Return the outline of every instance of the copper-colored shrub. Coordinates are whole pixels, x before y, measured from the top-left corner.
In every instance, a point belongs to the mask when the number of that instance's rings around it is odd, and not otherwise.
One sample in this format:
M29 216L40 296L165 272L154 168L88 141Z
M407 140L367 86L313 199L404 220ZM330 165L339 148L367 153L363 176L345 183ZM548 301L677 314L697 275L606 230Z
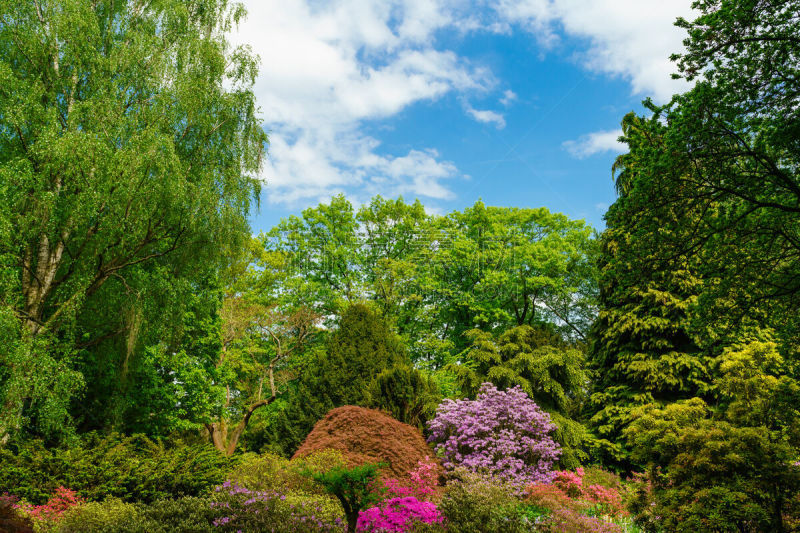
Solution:
M378 462L386 463L384 476L407 480L410 471L416 467L418 462L426 457L436 457L417 428L400 422L379 411L355 406L344 406L329 411L315 426L292 458L298 458L326 448L338 450L342 453L349 466Z

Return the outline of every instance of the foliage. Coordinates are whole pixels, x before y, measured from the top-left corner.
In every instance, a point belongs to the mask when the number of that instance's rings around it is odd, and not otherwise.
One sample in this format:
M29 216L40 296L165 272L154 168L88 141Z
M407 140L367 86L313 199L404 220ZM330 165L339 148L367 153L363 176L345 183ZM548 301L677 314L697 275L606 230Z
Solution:
M528 518L527 511L519 498L519 487L515 484L510 484L498 478L457 469L454 473L454 478L448 482L444 496L437 509L444 515L448 531L452 533L518 533L534 531L532 521Z
M376 197L356 212L346 199L339 195L326 204L304 210L302 216L285 219L265 236L266 249L288 256L291 270L286 286L289 298L307 300L311 294L322 315L335 316L349 304L362 299L372 300L395 326L409 347L411 359L436 370L466 347L464 333L475 328L500 331L513 326L546 322L558 327L565 336L584 339L592 319L596 288L592 259L595 251L590 227L544 209L491 208L481 203L443 217L427 215L418 201L413 204Z
M18 498L7 493L2 493L0 496L0 530L10 533L34 533L33 524L29 517L21 515L17 509Z
M159 500L146 504L131 504L114 498L101 502L91 502L66 514L58 529L58 533L209 533L214 531L212 521L219 513L211 507L212 502L209 498L183 497L184 498Z
M305 473L313 472L318 473L330 468L346 466L342 453L336 450L326 449L311 454L305 457L291 460L272 454L251 455L244 458L241 462L228 476L227 480L240 486L255 491L275 491L282 490L288 493L299 493L323 495L327 492Z
M148 502L172 496L201 495L225 479L227 472L235 463L204 444L188 445L177 441L168 443L152 441L141 435L128 437L88 435L83 445L65 449L43 447L41 442L33 441L14 452L8 447L0 449L0 490L8 491L34 504L42 504L59 485L69 486L87 500L97 501L110 497L117 497L129 502L139 501Z
M26 502L22 501L16 505L17 511L22 515L27 517L33 522L35 531L48 531L57 528L58 524L62 521L66 513L72 509L83 505L84 501L76 492L60 485L49 498L46 502L40 505L33 505Z
M445 400L439 407L435 418L429 422L429 442L435 443L437 453L442 456L443 466L448 469L463 467L471 471L493 474L509 482L521 485L552 479L552 465L559 458L560 448L550 435L555 427L550 421L550 416L539 408L518 386L503 392L490 383L485 383L481 387L476 400Z
M800 424L797 407L800 394L798 383L782 373L783 362L774 343L754 340L726 350L719 358L718 405L714 409L698 398L673 403L663 408L652 406L642 408L637 419L626 432L638 459L647 464L651 490L641 490L633 508L646 521L654 515L660 517L657 526L667 531L681 531L687 528L699 531L785 531L784 514L790 512L790 500L800 488L800 469L796 462L797 435Z
M384 370L376 376L372 384L371 402L374 407L386 411L394 418L405 423L419 427L424 427L427 421L432 417L436 407L441 400L437 385L429 374L406 364L399 364Z
M457 377L461 390L470 395L476 395L481 384L488 381L502 388L518 386L534 400L539 406L550 414L557 427L552 437L561 445L560 465L573 468L588 457L582 449L589 436L585 428L578 420L588 381L584 357L580 349L568 343L550 327L541 324L536 327L525 325L508 329L495 339L488 332L473 329L466 334L472 343L471 347L461 355L462 364L447 366Z
M277 533L293 533L297 531L320 532L342 532L341 508L330 505L330 501L325 498L310 497L270 490L262 491L254 491L227 481L215 489L213 507L221 513L213 522L216 531L262 531L268 529Z
M408 359L401 340L375 310L365 304L353 304L341 316L337 329L328 339L325 352L315 352L308 360L294 389L287 395L285 407L278 416L274 428L275 434L271 439L272 448L286 455L291 455L306 437L316 422L333 408L348 405L371 407L375 403L371 393L375 376L398 365L408 365Z
M350 468L343 466L338 466L319 472L307 472L311 478L325 488L326 491L336 497L340 502L345 515L348 533L355 533L359 513L370 505L380 499L381 495L376 486L379 470L382 464L369 463Z
M439 482L439 468L434 460L429 457L419 461L416 467L410 472L408 481L402 481L395 478L386 478L382 479L385 497L392 498L413 497L418 500L423 501L429 501L437 497L437 490Z
M59 437L58 426L68 426L78 413L89 427L122 421L116 415L130 401L145 403L149 393L133 387L128 372L145 348L180 332L183 297L219 266L226 250L239 245L249 232L247 220L252 199L258 195L258 173L267 138L257 117L253 88L258 62L246 47L230 47L225 36L243 15L242 9L223 0L94 3L66 0L25 3L3 0L0 11L5 15L0 23L0 189L2 193L0 255L3 259L3 313L16 318L17 325L2 324L15 339L14 350L2 354L0 437L13 436L24 424L31 432ZM85 384L88 397L114 390L108 401L89 404L97 410L86 412L71 404L83 384L78 370L92 371ZM41 374L31 381L32 368Z

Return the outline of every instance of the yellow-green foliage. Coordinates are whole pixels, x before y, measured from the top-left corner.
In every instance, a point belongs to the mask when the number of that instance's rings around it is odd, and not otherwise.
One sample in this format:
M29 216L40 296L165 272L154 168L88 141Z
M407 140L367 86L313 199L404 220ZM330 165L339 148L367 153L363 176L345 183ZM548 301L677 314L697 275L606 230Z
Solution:
M338 450L325 449L301 459L289 460L273 454L254 455L247 457L237 469L232 472L229 478L231 482L253 491L277 491L286 495L286 503L297 508L318 508L315 514L326 522L333 522L338 518L343 519L344 515L340 503L310 477L300 472L308 472L320 473L336 466L345 466L344 458Z
M248 489L258 491L273 490L310 495L325 495L325 491L307 476L302 475L301 471L308 470L315 472L320 472L335 466L343 466L345 463L340 451L326 449L312 454L302 459L288 460L277 455L267 453L259 455L253 455L246 458L239 467L230 474L229 478L231 482Z
M139 512L135 504L127 503L115 497L104 502L91 502L79 507L74 508L67 512L58 530L59 533L113 533L119 531L118 526L120 524L136 522Z

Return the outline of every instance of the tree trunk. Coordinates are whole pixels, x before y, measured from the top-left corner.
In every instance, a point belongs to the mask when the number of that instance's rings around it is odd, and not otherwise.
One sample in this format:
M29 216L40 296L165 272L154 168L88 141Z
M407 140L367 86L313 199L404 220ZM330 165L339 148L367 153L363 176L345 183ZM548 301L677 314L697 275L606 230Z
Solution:
M271 403L275 400L276 396L271 396L269 399L257 401L250 406L241 421L238 423L233 431L229 431L228 421L222 417L218 422L206 424L206 428L213 444L219 451L228 457L232 456L235 451L238 441L246 428L253 413L258 409Z

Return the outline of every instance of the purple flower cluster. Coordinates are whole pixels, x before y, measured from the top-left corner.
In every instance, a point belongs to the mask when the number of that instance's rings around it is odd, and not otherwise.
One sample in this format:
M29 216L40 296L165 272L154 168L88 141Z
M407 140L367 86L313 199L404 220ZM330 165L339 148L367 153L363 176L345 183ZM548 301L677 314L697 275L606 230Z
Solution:
M412 496L388 499L379 507L373 507L359 513L357 528L358 532L385 533L404 533L412 530L415 523L442 523L445 519L433 503L419 500Z
M474 472L491 474L516 485L527 485L533 483L549 483L553 478L552 466L561 454L560 447L549 434L557 427L550 421L550 415L542 410L519 386L503 392L490 383L483 383L476 400L445 400L437 409L436 416L427 423L430 433L428 441L436 444L435 450L442 456L442 465L448 469L462 467Z

